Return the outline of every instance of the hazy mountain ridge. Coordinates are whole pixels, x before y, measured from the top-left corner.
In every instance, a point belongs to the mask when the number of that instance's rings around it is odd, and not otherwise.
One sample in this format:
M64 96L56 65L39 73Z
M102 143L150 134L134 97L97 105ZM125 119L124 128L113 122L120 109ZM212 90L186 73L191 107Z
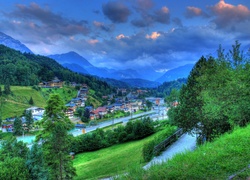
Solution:
M29 53L33 54L33 52L27 47L19 41L1 32L0 33L0 44L4 45L10 48L14 49L23 53Z
M186 65L175 68L168 71L162 76L156 80L157 82L162 83L171 81L176 80L180 78L187 78L194 65L195 64L186 64Z
M137 79L123 79L119 80L122 81L128 84L132 87L145 88L154 88L160 85L160 83L159 82L151 81L143 79L135 78Z

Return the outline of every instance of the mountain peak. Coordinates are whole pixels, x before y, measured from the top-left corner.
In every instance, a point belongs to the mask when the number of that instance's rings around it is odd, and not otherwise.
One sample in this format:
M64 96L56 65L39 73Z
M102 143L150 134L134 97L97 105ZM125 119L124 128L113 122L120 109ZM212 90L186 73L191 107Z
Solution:
M67 53L59 54L50 55L47 57L49 57L56 60L58 63L63 64L70 64L72 63L77 64L83 67L93 67L93 65L87 60L83 57L77 53L73 51L71 51Z
M26 52L24 53L29 53L33 54L33 52L27 47L18 40L15 39L10 36L7 35L1 32L0 33L0 44L2 44L10 48L14 49L23 53Z

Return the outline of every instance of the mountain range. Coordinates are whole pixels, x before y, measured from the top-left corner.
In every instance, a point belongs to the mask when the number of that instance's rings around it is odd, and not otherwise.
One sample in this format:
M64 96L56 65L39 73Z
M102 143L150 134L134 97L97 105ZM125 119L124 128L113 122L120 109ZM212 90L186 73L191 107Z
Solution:
M149 67L137 69L130 69L120 70L105 68L96 67L93 65L86 59L80 55L72 51L67 53L50 55L48 57L53 59L63 66L73 71L78 73L97 76L103 79L103 80L108 79L113 79L125 82L129 85L135 87L156 87L161 83L175 80L179 78L187 78L194 64L189 64L167 71L165 74L163 73L156 72L153 68ZM1 44L19 51L23 53L29 53L34 54L31 50L19 41L1 32L0 33L0 44Z

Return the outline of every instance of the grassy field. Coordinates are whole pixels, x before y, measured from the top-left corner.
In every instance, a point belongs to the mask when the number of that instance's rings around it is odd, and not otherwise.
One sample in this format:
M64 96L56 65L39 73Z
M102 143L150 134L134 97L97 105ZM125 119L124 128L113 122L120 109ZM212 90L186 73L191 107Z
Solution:
M166 163L152 167L148 171L138 170L131 171L132 173L126 177L120 178L121 179L152 179L156 180L169 179L193 179L197 180L204 179L214 179L212 180L228 179L230 176L235 175L235 179L248 179L250 176L250 168L246 168L250 165L250 153L249 149L250 145L250 124L247 128L237 129L231 134L225 134L220 138L211 143L207 143L199 148L193 152L189 152L177 155L172 159ZM246 171L241 172L244 168Z
M11 88L12 94L7 96L1 96L0 99L0 112L3 120L9 117L21 116L23 114L24 110L32 106L29 103L31 96L34 102L34 106L41 107L45 107L49 94L54 93L58 93L64 99L65 103L71 99L72 98L76 97L77 93L77 92L74 88L70 87L66 87L58 89L43 89L40 91L38 91L29 86L11 86ZM2 88L3 90L3 85Z
M138 165L140 166L145 165L142 155L142 148L145 143L161 136L167 132L165 131L161 131L141 140L115 145L111 147L92 152L89 152L78 154L73 161L77 171L78 176L75 178L76 180L89 179L95 179L112 176L126 172L129 167L133 167ZM172 131L167 133L172 133L175 129L173 126Z

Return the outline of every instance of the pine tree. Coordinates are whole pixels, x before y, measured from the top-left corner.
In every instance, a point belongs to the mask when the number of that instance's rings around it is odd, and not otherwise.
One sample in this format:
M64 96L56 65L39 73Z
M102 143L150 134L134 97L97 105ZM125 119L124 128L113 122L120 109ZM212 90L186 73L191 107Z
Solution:
M3 90L4 94L8 95L12 93L11 92L10 85L8 80L6 80L6 82L4 86L4 92Z
M26 125L26 126L28 133L31 129L33 125L34 121L33 116L32 118L32 113L33 112L29 111L25 113Z
M41 133L37 138L43 142L42 147L44 154L45 162L48 166L49 170L49 179L54 180L63 180L67 179L68 180L72 179L76 175L71 158L69 155L70 151L70 147L71 137L67 132L74 127L67 116L65 114L65 109L64 103L58 94L52 94L49 99L45 108L45 114L42 121L43 129Z
M29 103L30 105L34 105L34 102L32 97L30 97Z
M16 117L14 121L14 126L13 124L14 130L14 134L17 135L22 135L23 134L23 130L22 121L19 117Z

